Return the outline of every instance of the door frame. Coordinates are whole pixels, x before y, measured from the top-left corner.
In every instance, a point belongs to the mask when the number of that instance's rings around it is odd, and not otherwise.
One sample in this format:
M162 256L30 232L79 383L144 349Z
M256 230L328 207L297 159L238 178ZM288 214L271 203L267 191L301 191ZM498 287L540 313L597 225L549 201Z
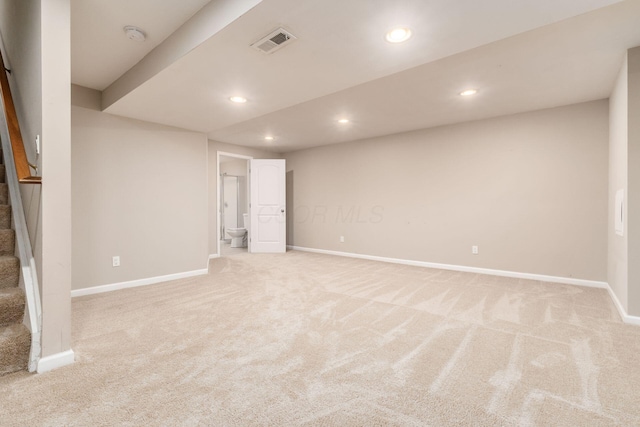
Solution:
M216 162L216 234L217 256L221 258L221 247L220 243L221 233L220 226L221 222L220 189L220 157L230 157L239 159L243 159L247 161L247 173L246 177L247 195L248 200L250 200L250 184L249 182L250 178L249 173L250 161L254 157L221 151L217 151ZM249 252L249 247L247 247L247 251Z

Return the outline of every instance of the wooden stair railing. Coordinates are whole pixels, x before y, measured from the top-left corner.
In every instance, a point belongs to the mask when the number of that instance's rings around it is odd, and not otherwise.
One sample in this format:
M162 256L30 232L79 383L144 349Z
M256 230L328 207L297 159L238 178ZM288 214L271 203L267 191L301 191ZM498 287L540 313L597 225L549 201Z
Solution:
M41 354L42 308L38 280L37 268L34 257L20 190L20 183L41 184L41 178L30 174L30 166L37 173L36 167L29 164L25 151L16 113L3 60L0 53L0 88L2 97L0 102L4 107L0 107L0 142L4 160L6 182L11 209L12 221L12 227L15 231L15 254L18 258L21 272L19 287L23 289L26 301L24 323L31 332L31 341L28 370L32 372L37 370ZM0 52L4 52L2 38L0 34Z
M31 168L37 170L36 166L29 163L26 153L16 112L12 96L2 55L0 55L0 89L5 110L7 126L9 133L18 180L20 183L41 184L43 180L38 176L31 175Z

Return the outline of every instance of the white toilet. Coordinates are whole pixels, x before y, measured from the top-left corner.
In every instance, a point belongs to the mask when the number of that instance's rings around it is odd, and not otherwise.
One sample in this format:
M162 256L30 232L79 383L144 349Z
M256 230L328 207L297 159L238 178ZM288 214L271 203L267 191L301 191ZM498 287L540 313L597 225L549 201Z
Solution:
M243 216L243 228L226 228L226 233L232 237L230 247L237 248L246 247L246 236L247 232L246 228L248 221L248 214L244 213Z

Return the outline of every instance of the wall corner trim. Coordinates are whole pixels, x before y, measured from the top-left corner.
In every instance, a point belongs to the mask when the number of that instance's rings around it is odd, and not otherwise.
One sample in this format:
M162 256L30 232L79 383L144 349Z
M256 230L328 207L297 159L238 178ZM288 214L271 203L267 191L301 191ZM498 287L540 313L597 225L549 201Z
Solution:
M640 317L628 315L608 283L604 282L562 277L507 271L473 267L434 263L383 257L361 254L318 249L287 245L288 249L300 251L362 259L423 267L491 275L524 279L589 287L606 289L612 300L624 323L640 326Z
M616 308L624 323L640 326L640 317L634 316L629 315L624 308L616 295L611 287L607 284L607 289L611 298L613 301Z
M40 359L37 364L37 368L36 372L39 374L51 371L55 369L63 367L75 363L75 355L72 349L66 351L47 356Z
M287 246L289 249L301 251L355 258L378 261L406 265L464 272L483 274L497 276L508 277L540 281L607 289L609 284L603 282L572 278L543 275L538 274L517 272L465 266L435 263L384 257L353 253L309 248L294 246Z
M200 269L191 271L154 277L110 284L73 290L71 292L71 298L114 291L124 289L156 284L164 282L208 274L208 269Z

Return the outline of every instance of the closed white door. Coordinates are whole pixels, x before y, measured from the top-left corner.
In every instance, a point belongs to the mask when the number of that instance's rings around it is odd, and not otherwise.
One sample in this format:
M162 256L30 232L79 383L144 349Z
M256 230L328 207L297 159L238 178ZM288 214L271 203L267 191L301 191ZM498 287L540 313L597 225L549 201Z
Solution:
M250 164L250 201L249 248L252 253L284 253L286 249L286 183L285 179L286 173L285 160L279 159L251 159Z

